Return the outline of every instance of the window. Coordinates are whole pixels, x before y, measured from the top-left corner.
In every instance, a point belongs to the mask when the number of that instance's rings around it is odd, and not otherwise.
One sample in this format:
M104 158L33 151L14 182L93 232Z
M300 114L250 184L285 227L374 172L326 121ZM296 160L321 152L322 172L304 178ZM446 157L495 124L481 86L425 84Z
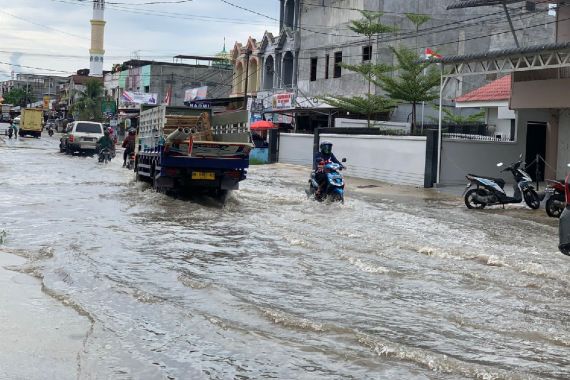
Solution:
M149 93L150 91L150 86L144 86L144 91L145 93Z
M372 57L372 46L368 45L370 46L364 46L362 50L362 58L363 62L368 61L370 61Z
M75 130L75 132L82 133L95 133L102 134L103 132L101 125L102 124L94 123L77 123Z
M334 72L333 76L334 78L338 78L341 77L342 71L341 62L342 64L342 52L335 52L334 57Z
M325 58L325 79L329 79L329 69L330 59L330 55L327 54Z
M310 63L310 81L316 81L317 77L317 69L318 59L316 58L311 58Z

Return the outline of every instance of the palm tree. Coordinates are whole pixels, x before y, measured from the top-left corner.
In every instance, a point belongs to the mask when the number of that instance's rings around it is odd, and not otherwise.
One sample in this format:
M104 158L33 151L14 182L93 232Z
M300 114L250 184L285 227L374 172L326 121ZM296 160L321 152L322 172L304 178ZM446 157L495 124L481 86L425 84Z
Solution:
M85 90L76 92L78 98L71 107L71 112L78 112L81 119L86 120L97 121L101 119L102 112L101 111L101 101L103 97L103 83L95 78L91 78L85 82Z

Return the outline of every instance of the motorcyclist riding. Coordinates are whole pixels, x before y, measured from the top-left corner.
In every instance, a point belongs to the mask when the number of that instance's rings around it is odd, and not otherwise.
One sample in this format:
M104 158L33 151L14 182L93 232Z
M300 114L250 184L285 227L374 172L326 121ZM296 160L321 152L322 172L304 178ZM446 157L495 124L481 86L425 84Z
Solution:
M98 151L98 153L105 149L109 149L112 155L114 155L114 149L115 145L114 142L110 136L109 132L110 131L106 130L104 132L104 136L99 139L97 143Z
M129 129L128 134L125 138L122 144L122 147L125 148L123 156L123 168L124 166L125 168L127 159L130 155L130 154L134 152L136 140L136 132L133 128Z
M339 160L335 156L332 152L333 143L325 140L321 142L319 146L320 150L315 155L314 159L315 175L315 179L319 186L316 192L316 195L319 196L323 191L325 187L327 178L324 168L327 162L332 162L338 164L341 168L345 168Z

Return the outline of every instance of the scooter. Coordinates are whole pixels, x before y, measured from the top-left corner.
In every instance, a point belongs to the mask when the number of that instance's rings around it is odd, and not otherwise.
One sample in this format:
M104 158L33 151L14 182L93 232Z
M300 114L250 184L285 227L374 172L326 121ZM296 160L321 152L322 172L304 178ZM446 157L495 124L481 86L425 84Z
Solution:
M509 171L514 177L516 183L513 185L514 193L513 197L508 196L504 190L505 182L502 178L485 177L472 174L468 174L466 177L469 181L464 192L464 199L466 206L470 209L482 209L487 206L502 205L513 203L520 203L524 200L527 205L532 209L538 209L540 206L540 198L531 183L533 179L520 167L523 163L522 158L520 160L510 165L500 172L505 172ZM497 167L503 167L503 162L497 164Z
M324 190L317 196L317 192L319 185L316 179L316 172L313 171L309 180L309 189L306 194L310 197L313 196L315 200L322 202L328 199L330 201L344 203L344 190L345 182L341 171L344 168L340 165L329 161L324 164L323 169L326 175L326 183L324 186ZM344 157L341 162L347 162Z
M135 153L133 152L131 152L127 160L126 168L130 170L132 170L134 169L135 157Z
M549 217L559 218L566 205L565 202L565 180L546 180L547 184L545 191L545 197L546 201L545 206L546 212Z
M112 157L112 152L108 149L101 149L98 156L98 160L100 163L104 163L106 164L111 161Z

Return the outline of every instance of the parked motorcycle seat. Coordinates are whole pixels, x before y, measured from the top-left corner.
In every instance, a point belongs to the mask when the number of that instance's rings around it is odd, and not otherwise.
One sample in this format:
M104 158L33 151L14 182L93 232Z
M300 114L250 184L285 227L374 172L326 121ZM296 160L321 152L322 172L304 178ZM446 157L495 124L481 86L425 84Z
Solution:
M501 178L497 178L489 177L473 174L468 174L473 177L477 177L486 179L491 180L495 182L502 188L504 188L505 184L505 180Z

